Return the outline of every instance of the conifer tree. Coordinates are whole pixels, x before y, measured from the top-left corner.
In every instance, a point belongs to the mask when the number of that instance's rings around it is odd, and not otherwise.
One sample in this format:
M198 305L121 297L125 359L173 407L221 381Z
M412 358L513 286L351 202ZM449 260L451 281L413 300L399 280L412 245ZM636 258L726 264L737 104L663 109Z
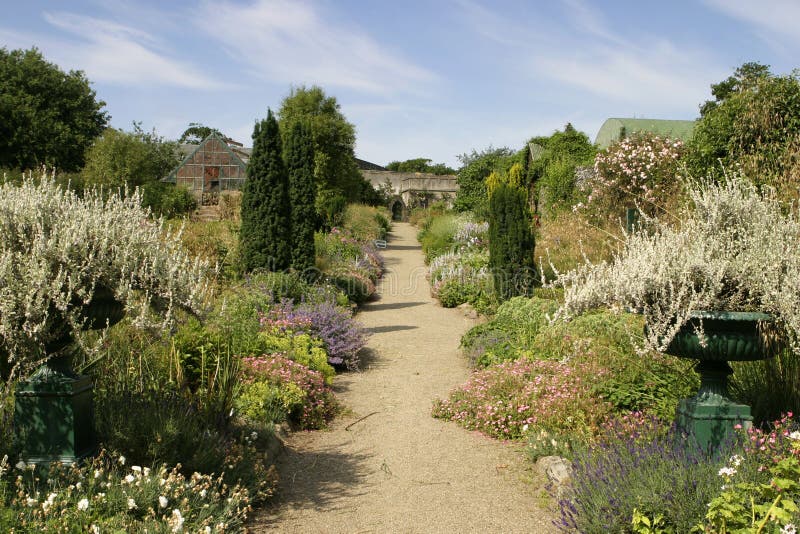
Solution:
M247 169L247 179L243 188L240 238L243 269L248 272L258 269L276 271L288 268L291 261L291 232L290 209L288 191L288 174L282 156L281 139L277 122L270 109L267 118L256 124L253 135L253 149Z
M531 227L531 218L526 190L501 182L495 188L490 198L490 224L489 235L490 263L496 292L501 299L507 299L519 295L528 295L532 290L535 277L535 269L533 257L535 242Z
M314 155L313 140L310 128L305 121L296 121L286 135L284 145L289 178L289 194L291 210L292 244L291 266L307 278L312 277L315 260L314 234L316 225L316 187L314 177Z

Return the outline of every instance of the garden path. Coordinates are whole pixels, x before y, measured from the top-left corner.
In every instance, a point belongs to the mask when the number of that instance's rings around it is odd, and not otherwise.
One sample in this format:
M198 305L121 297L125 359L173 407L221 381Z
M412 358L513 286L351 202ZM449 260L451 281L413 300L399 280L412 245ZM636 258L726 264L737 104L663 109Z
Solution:
M543 481L523 456L520 445L505 444L431 417L432 399L445 397L452 388L466 380L470 371L459 351L459 338L474 323L457 310L441 308L430 296L424 263L415 228L405 223L395 223L384 257L387 270L379 286L379 299L366 304L357 317L371 333L361 371L336 376L335 391L349 412L335 420L329 430L295 433L288 438L287 450L278 461L281 483L276 501L253 521L253 533L274 529L282 532L335 533L429 532L544 533L555 531L543 495Z

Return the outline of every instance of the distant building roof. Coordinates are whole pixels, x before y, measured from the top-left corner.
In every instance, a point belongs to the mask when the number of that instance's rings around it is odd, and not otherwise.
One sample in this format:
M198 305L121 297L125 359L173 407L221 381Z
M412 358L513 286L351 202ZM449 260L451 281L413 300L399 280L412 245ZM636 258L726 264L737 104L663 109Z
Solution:
M385 171L389 170L379 165L359 159L360 158L355 158L358 166L359 170Z
M692 137L696 122L692 120L671 120L624 118L609 118L603 124L598 132L595 142L599 149L604 149L616 142L635 133L642 132L647 132L680 140L687 141Z

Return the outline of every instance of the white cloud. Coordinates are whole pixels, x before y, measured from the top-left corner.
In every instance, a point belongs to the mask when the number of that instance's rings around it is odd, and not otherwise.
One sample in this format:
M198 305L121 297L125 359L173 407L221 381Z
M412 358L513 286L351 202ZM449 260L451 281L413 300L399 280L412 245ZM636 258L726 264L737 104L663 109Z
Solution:
M242 61L254 75L270 81L287 84L316 84L350 89L370 93L424 92L426 86L438 80L435 74L386 49L360 28L340 25L333 13L323 13L311 3L291 0L258 0L246 5L217 0L205 3L196 10L195 24L212 38L220 41L234 58Z
M724 76L726 70L715 67L709 53L687 46L679 48L669 41L652 35L614 32L603 15L581 0L563 0L563 17L556 19L538 11L531 14L529 19L492 13L472 0L458 0L474 33L506 46L510 64L526 66L518 71L533 83L538 83L543 77L585 92L612 106L626 106L626 112L653 116L679 114L683 116L695 113L698 104L706 97L710 83ZM494 30L487 33L485 19Z
M730 16L769 32L777 33L795 42L800 42L800 32L798 25L800 18L800 4L795 0L761 0L757 2L750 0L705 0L706 4ZM768 42L774 38L767 33L764 37Z
M49 56L53 58L60 64L85 71L91 80L131 86L150 86L159 85L206 90L220 89L226 86L209 77L191 65L169 57L167 53L159 51L159 40L147 32L108 20L68 13L44 13L45 20L53 26L79 38L74 40L63 40L51 35L43 39L35 39L36 43L44 42Z

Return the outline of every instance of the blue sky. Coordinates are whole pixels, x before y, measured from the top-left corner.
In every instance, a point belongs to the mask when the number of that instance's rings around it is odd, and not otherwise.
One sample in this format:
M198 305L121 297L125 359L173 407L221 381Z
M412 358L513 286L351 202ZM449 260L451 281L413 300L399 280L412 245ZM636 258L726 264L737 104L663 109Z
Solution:
M130 130L134 120L168 138L177 138L191 121L213 126L249 147L254 121L265 117L268 106L276 110L292 86L317 84L340 102L343 113L357 127L357 156L379 164L422 156L457 166L457 155L491 145L519 148L531 136L549 134L569 122L593 138L607 117L696 118L699 104L710 97L709 85L723 79L744 62L755 61L771 65L773 72L785 74L800 66L800 0L597 1L581 0L405 0L214 0L161 2L142 0L62 1L4 1L0 25L0 45L11 49L38 47L46 58L65 69L83 69L111 116L111 126Z

